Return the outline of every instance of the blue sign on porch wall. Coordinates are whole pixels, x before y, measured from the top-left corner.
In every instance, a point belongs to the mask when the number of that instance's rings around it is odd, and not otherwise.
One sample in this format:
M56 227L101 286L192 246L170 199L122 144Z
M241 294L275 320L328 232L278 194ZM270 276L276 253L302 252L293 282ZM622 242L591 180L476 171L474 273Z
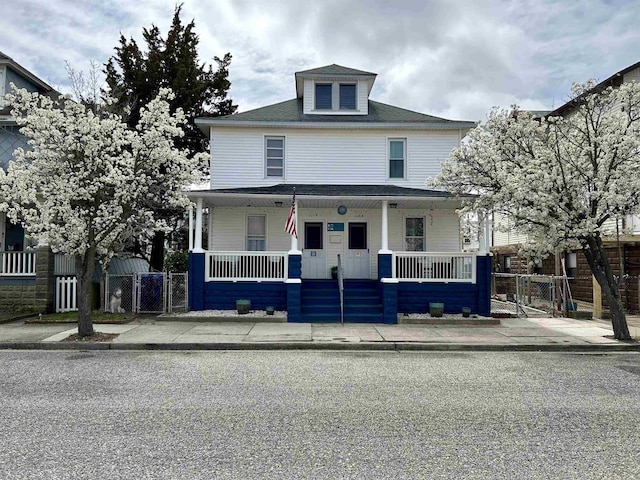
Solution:
M327 223L327 231L333 231L340 232L344 231L344 223Z

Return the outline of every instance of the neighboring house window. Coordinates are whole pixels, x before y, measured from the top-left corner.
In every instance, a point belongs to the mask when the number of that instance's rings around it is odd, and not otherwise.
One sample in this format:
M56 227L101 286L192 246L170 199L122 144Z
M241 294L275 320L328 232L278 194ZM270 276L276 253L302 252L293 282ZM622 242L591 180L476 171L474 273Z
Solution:
M356 84L340 84L339 89L339 100L340 104L339 108L342 110L356 110Z
M389 139L389 178L405 178L406 143L406 139Z
M266 146L265 163L266 177L284 177L284 147L285 141L284 137L266 137L265 140Z
M425 251L425 221L424 217L407 217L405 220L405 251Z
M506 273L510 273L511 269L511 257L507 255L505 255L504 258L504 272Z
M247 235L246 242L248 251L266 251L266 215L247 215Z
M577 275L577 253L573 252L566 253L565 263L567 276L574 279Z
M315 84L315 110L332 110L332 84Z

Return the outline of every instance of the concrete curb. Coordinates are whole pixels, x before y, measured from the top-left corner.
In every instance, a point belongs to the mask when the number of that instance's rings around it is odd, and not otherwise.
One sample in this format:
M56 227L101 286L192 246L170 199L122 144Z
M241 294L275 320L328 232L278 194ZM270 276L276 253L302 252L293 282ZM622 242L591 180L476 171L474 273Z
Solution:
M490 344L454 343L387 342L359 342L347 343L325 342L240 342L218 343L137 343L31 342L5 342L0 344L0 350L97 350L132 351L208 351L231 350L261 350L265 351L288 350L298 350L375 351L468 351L491 352L597 352L602 353L625 352L640 352L640 344L604 344L582 345L542 344Z

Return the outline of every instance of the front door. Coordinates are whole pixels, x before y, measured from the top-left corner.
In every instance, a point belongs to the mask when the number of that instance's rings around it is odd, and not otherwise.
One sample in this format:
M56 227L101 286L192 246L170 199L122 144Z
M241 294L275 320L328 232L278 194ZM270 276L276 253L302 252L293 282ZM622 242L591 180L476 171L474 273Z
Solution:
M348 232L346 262L344 269L346 278L370 278L370 272L367 224L366 222L349 222L348 227Z
M328 273L323 245L323 222L304 222L304 244L302 260L302 277L309 279L316 278L321 279L328 278Z

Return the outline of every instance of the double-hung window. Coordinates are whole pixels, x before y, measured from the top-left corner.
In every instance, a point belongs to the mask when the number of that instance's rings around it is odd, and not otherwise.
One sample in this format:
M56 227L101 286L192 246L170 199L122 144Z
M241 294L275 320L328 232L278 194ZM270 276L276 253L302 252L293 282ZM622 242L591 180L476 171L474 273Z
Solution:
M315 110L332 110L332 95L333 95L331 83L325 84L317 83L319 84L315 84Z
M285 141L284 137L265 137L265 167L266 177L284 177L284 153Z
M405 251L425 251L425 217L407 217L405 220Z
M395 179L396 178L400 179L405 178L406 158L406 139L389 139L389 178Z
M247 215L247 228L246 245L247 251L266 251L266 215Z
M356 110L356 84L340 84L339 89L339 106L340 110Z

